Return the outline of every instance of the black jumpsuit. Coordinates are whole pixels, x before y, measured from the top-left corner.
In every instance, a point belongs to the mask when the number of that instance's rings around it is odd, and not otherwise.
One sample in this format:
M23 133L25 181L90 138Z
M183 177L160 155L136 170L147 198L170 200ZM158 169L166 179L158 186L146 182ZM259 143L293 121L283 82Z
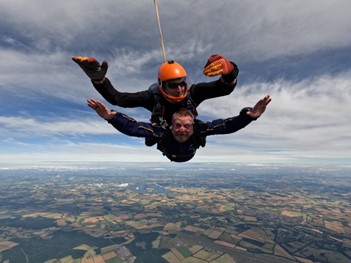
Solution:
M110 104L125 108L143 107L153 113L155 102L154 94L149 90L130 93L131 92L121 92L115 89L109 80L106 78L102 84L93 84L96 89ZM190 96L195 108L202 102L208 99L229 95L236 88L236 81L232 84L226 84L219 79L216 81L194 84L190 86L189 91ZM171 118L174 112L185 106L184 103L173 103L167 100L162 97L164 109L164 119L169 123L171 123ZM234 72L224 76L229 76L228 82L235 80L239 71L237 66L232 62L234 66Z

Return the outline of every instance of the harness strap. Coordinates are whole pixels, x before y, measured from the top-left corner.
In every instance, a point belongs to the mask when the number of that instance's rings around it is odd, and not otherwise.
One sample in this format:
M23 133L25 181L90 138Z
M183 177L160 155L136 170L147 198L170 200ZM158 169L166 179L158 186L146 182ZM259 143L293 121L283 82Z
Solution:
M167 122L163 117L164 113L164 108L159 101L156 101L155 105L153 109L152 116L150 121L154 123L158 123L163 129L165 129L169 126Z
M198 115L195 104L191 98L189 92L186 99L187 99L187 101L186 108L192 112L195 117Z

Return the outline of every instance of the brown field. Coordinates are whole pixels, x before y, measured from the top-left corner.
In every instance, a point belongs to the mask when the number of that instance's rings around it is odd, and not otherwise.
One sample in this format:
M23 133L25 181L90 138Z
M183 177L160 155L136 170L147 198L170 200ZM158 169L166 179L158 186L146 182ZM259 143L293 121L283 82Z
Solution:
M225 229L223 228L212 228L207 230L203 233L206 235L210 238L214 239L218 239L221 236Z
M267 242L271 242L274 238L273 233L269 230L265 230L257 228L253 228L236 235L243 238L246 238L258 241L263 243Z
M217 258L215 262L218 263L236 263L236 262L232 257L227 254L223 254L221 257Z
M0 253L4 251L12 248L18 245L17 243L10 241L5 240L0 238Z
M241 219L245 221L249 221L253 222L257 221L257 218L253 216L242 216Z
M231 243L219 240L216 240L215 243L218 244L231 248L235 248L236 245Z
M104 221L106 219L102 216L98 216L94 217L91 217L87 218L82 222L87 223L95 223L100 221Z
M170 263L181 263L181 261L179 261L177 257L171 252L167 252L166 254L162 255L162 259L163 258Z
M113 258L117 257L117 253L113 251L106 253L102 255L103 259L106 261Z
M175 223L167 223L164 227L164 231L175 232L179 232L181 227L181 223L179 222Z
M330 230L344 234L345 234L345 231L343 226L341 222L335 221L325 221L325 227Z
M238 245L234 248L241 251L247 251L247 249Z
M293 217L300 217L304 215L299 211L288 210L284 210L281 212L282 216Z
M197 233L198 232L202 232L205 230L203 229L198 227L187 225L189 226L187 226L183 229L188 231Z
M203 249L203 247L199 245L196 245L192 246L189 250L194 254L202 249Z
M175 248L171 248L171 252L176 256L179 261L183 261L185 259L183 255Z
M33 213L24 215L22 216L25 217L35 218L40 216L41 217L52 219L61 219L63 216L63 214L57 213L40 212L39 212L37 212Z

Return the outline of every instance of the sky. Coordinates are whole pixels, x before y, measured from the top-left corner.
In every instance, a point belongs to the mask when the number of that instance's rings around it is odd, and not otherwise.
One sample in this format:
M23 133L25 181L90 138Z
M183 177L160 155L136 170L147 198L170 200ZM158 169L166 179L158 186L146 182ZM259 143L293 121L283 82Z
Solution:
M209 136L206 147L199 149L191 162L220 162L310 164L323 164L345 166L351 165L351 25L349 18L350 0L295 0L291 1L269 0L223 0L219 1L205 0L157 0L167 59L179 62L186 69L190 83L206 82L216 80L202 75L202 70L209 56L218 53L236 63L240 70L237 87L230 95L205 101L198 107L199 119L205 121L236 116L243 107L252 106L267 93L273 98L263 115L256 121L234 134ZM73 162L170 162L154 147L146 147L142 138L129 137L120 133L87 106L86 101L89 97L101 100L110 108L127 114L140 121L148 121L151 113L142 108L126 109L111 105L104 100L78 65L71 60L72 55L95 57L99 61L108 60L109 67L107 76L118 90L129 92L145 90L156 81L158 68L163 62L163 57L155 10L154 1L136 0L86 0L82 1L60 0L0 0L0 165L6 163Z

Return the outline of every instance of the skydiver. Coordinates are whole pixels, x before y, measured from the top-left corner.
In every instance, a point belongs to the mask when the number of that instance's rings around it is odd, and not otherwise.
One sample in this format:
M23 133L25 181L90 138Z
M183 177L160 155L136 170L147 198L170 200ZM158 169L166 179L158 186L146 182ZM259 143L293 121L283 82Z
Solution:
M176 162L185 162L191 160L194 156L197 149L201 146L201 138L211 135L222 134L228 134L233 133L245 127L253 121L258 119L264 112L267 106L271 101L270 95L266 95L256 103L253 108L249 107L243 108L238 116L225 119L219 119L207 122L206 123L196 119L190 110L182 108L173 114L170 129L164 129L159 125L154 125L144 122L139 122L128 116L118 112L108 109L106 105L99 101L94 99L87 99L88 106L96 111L99 116L106 120L120 132L130 136L137 137L153 138L157 143L157 148L170 160Z
M228 95L235 89L239 70L236 64L228 60L221 55L218 54L210 56L203 70L203 74L210 77L222 75L219 79L211 82L194 84L188 87L187 71L178 63L174 61L168 61L162 64L158 71L158 82L154 84L147 90L132 93L124 92L120 92L114 88L109 79L105 76L108 68L108 63L104 60L101 65L95 58L84 57L78 56L72 57L72 60L78 64L91 80L95 88L109 103L122 107L143 107L152 112L151 121L154 124L160 125L165 129L170 125L173 113L182 108L186 108L190 110L196 118L197 114L196 107L203 101L207 99ZM145 142L147 146L151 146L156 142L147 137ZM205 144L204 138L202 143Z

